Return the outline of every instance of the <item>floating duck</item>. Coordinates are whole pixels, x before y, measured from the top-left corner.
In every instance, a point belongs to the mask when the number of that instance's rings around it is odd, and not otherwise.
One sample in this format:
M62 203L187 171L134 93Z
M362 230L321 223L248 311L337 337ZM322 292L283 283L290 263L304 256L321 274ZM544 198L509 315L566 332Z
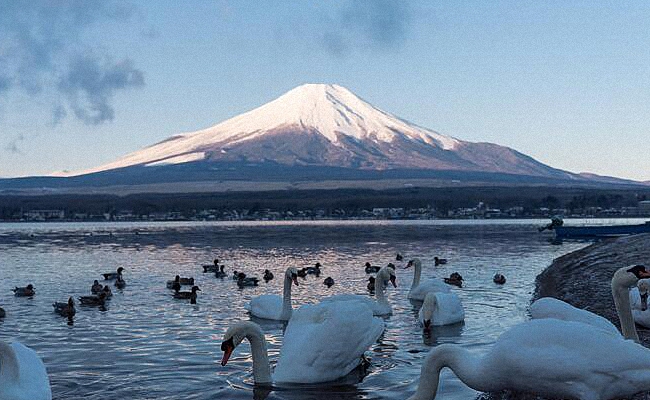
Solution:
M365 267L364 269L367 274L373 273L377 273L380 269L380 267L378 266L372 266L369 261L365 263Z
M25 287L16 287L12 290L17 297L30 297L35 295L35 291L33 285L29 284Z
M307 268L302 268L297 271L297 275L300 277L305 278L307 274Z
M107 298L106 293L102 292L97 295L82 296L78 298L78 299L82 305L91 306L104 306Z
M112 291L108 285L105 285L102 290L99 294L103 293L105 295L106 299L110 299L112 296Z
M123 273L121 272L125 269L123 267L119 267L116 272L112 273L107 273L101 274L104 276L104 280L113 280L119 278L117 277Z
M5 318L6 314L5 310L1 307L0 308L0 318Z
M97 294L102 291L103 287L103 285L99 284L98 280L94 280L93 284L91 288L91 293L93 294Z
M318 261L314 266L315 267L306 267L305 269L307 274L317 275L316 276L318 277L320 275L321 271L320 269L321 265Z
M211 272L215 272L219 271L219 261L218 259L214 259L213 264L204 265L202 266L203 270L204 273Z
M368 278L368 282L367 287L368 291L373 292L374 292L375 286L375 277L371 276Z
M435 266L446 264L447 264L448 260L443 258L440 258L436 256L434 259Z
M119 274L115 282L115 284L116 288L121 289L123 289L126 285L126 283L121 274Z
M335 284L334 279L332 277L328 277L323 281L323 285L324 284L329 288Z
M176 290L177 286L179 291L180 290L180 286L184 285L189 286L193 286L194 284L194 278L183 278L178 275L177 274L174 280L169 280L166 282L166 286L168 289L172 289ZM175 284L178 283L178 285Z
M397 261L401 261L403 260L403 256L401 254L397 253L396 256L395 260Z
M190 303L192 304L196 304L197 296L197 291L201 291L199 287L197 286L193 286L191 292L178 292L174 293L173 297L176 299L190 299Z
M448 284L453 285L458 287L462 287L463 278L462 277L458 272L455 272L451 274L449 278L444 278L444 282Z
M274 277L273 273L267 269L265 269L263 277L264 281L267 282L273 279Z
M242 276L237 280L237 284L240 288L250 286L258 286L259 279L256 277L246 277L246 275L242 273L241 274Z
M496 273L493 278L493 282L497 284L504 284L506 283L506 279L505 276L499 273Z
M69 297L68 303L62 302L57 302L53 303L54 311L58 314L69 318L75 315L76 312L73 298Z
M215 272L215 277L218 278L222 278L226 277L227 274L224 271L224 265L220 265L219 270Z
M237 280L240 279L240 275L244 277L245 279L246 275L246 274L242 272L238 272L237 270L233 270L233 274L232 278L233 280Z

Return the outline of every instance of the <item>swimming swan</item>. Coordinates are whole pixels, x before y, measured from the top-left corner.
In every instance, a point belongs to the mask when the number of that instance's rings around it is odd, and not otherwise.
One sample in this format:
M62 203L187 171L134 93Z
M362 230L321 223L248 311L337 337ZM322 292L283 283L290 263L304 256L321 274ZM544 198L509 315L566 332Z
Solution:
M249 321L238 322L230 327L225 333L221 349L224 353L221 364L226 365L234 349L246 338L250 341L253 364L253 377L256 385L270 385L274 382L299 383L317 383L333 381L345 376L359 365L364 353L378 338L384 330L384 323L381 319L373 317L371 311L360 302L345 302L309 305L305 305L295 311L287 326L284 336L280 356L272 377L264 335L259 325Z
M244 306L253 316L261 318L273 320L280 320L284 321L289 320L292 314L291 297L291 289L292 283L299 287L297 269L293 267L288 267L285 272L283 296L273 295L261 295L254 298Z
M0 340L0 400L52 400L52 395L49 380L45 366L35 351L19 343L6 344Z
M430 280L420 283L421 273L422 267L420 259L415 258L415 259L408 261L406 268L414 267L414 274L412 284L408 296L409 299L418 300L423 300L428 292L436 292L449 293L451 289L440 280Z
M385 295L386 281L390 281L396 288L396 276L393 268L386 266L387 267L382 267L376 276L375 283L375 301L370 297L352 294L343 294L330 296L321 300L321 303L340 302L356 301L364 303L373 311L373 315L378 316L388 315L392 314L392 308Z
M429 292L426 296L422 305L419 311L418 318L420 323L423 327L425 332L429 332L431 326L440 326L453 324L464 321L464 309L460 299L456 293L447 293Z
M415 394L409 400L432 400L436 396L441 368L448 367L468 386L478 391L493 392L507 389L556 398L571 398L587 400L604 400L624 397L650 389L650 350L636 343L600 330L589 329L584 323L546 318L528 321L511 328L502 335L487 354L479 358L459 346L443 344L432 349L423 363L419 385Z

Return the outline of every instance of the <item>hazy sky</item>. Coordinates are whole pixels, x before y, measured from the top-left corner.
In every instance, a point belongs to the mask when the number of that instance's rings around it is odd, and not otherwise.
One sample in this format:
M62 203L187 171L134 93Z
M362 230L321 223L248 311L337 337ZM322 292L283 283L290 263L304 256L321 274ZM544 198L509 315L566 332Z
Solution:
M396 0L296 1L112 1L0 0L0 177L42 174L97 166L178 133L199 130L256 107L303 83L336 83L346 87L375 106L420 125L463 140L493 142L513 148L557 168L650 181L650 1L400 1Z

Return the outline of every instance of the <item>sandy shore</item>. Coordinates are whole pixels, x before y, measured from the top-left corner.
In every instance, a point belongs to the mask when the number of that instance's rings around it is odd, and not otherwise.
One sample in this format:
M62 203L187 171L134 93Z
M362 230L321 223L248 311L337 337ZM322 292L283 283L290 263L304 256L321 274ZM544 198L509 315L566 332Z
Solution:
M537 277L535 294L532 300L542 297L554 297L562 300L574 306L588 310L606 318L620 328L620 324L616 312L611 292L611 279L614 272L620 267L633 264L643 264L650 267L650 234L644 234L604 240L577 251L565 255L554 260L552 264ZM478 399L487 400L550 400L539 397L514 393L484 394ZM640 339L645 346L650 348L650 330L637 326ZM633 396L630 400L639 400L650 399L650 392Z

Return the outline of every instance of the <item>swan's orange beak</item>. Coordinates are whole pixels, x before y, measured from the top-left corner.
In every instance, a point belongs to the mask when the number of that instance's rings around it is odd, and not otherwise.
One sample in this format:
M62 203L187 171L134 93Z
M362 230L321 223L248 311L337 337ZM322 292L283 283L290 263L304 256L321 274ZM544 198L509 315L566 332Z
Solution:
M222 358L221 365L224 366L226 365L234 349L232 338L227 341L223 342L221 346L221 349L224 353Z
M402 268L405 269L412 267L413 262L411 261L409 261L405 267Z
M395 288L397 287L396 282L396 278L393 274L392 276L391 274L390 279L391 282Z

